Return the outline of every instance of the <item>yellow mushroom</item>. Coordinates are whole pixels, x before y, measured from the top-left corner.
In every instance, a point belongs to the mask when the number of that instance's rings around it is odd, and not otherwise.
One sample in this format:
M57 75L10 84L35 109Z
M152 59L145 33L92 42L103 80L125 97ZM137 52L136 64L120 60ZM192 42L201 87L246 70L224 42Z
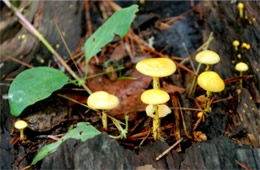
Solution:
M159 135L160 121L160 108L159 110L160 105L161 105L167 102L170 98L169 94L166 92L162 90L158 89L151 89L142 93L141 97L141 101L146 104L151 105L152 105L153 109L155 113L155 114L153 117L153 136L155 140L157 140L161 137ZM148 111L149 113L149 109L148 107Z
M243 17L244 4L241 2L239 3L238 3L237 7L239 11L240 18L242 19Z
M248 65L247 64L243 62L240 62L236 64L235 69L240 72L240 76L241 76L244 74L242 73L248 70ZM242 91L242 78L240 81L240 88Z
M167 105L163 104L162 105L158 105L159 118L161 118L165 117L172 112L171 111L171 110ZM154 118L155 115L154 114L155 111L153 105L149 104L146 108L145 110L147 115L148 116Z
M106 131L108 129L107 122L107 110L111 110L115 108L119 105L119 99L115 96L104 91L99 91L92 93L88 98L87 103L90 108L95 109L102 110L102 121L103 127Z
M137 63L136 68L139 72L147 76L153 77L153 88L160 88L159 78L162 77L170 76L172 74L176 71L176 66L174 62L171 59L167 58L149 58L151 59L146 59L141 61Z
M233 45L236 51L238 51L238 47L240 44L240 42L238 40L234 40L233 43Z
M24 134L24 130L28 125L28 123L23 120L17 120L14 125L14 127L20 131L20 140L24 140L25 138Z
M205 71L208 71L209 70L209 66L217 63L221 60L220 59L219 55L215 52L211 50L205 50L200 52L195 56L195 60L199 63L204 64L206 64L207 67L206 67Z
M206 68L205 71L208 71L211 64L212 65L217 63L221 60L220 59L219 55L215 52L211 50L205 50L200 52L195 56L195 60L199 63L196 71L196 75L198 75L200 68L202 64L206 64ZM196 77L195 77L192 82L192 84L189 92L189 96L190 98L193 94L194 89L196 80Z
M249 50L250 50L251 47L250 44L247 44L246 49Z
M224 90L225 86L224 82L220 76L215 72L211 71L206 71L202 73L198 76L198 85L205 90L206 90L207 98L206 102L206 106L204 110L205 112L209 112L210 110L210 99L212 95L212 92L220 92Z

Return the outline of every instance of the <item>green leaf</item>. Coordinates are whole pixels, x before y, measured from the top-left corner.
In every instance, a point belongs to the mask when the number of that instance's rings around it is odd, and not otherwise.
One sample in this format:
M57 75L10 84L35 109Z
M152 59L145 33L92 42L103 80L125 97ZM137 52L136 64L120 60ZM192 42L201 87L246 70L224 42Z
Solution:
M91 58L99 52L100 52L102 47L106 45L108 43L112 41L115 35L119 35L121 38L125 36L130 28L131 24L135 17L135 13L139 10L137 5L133 5L127 8L124 8L114 13L102 26L98 28L95 32L85 43L84 47L85 51L86 63L88 63Z
M45 146L42 148L41 148L40 152L36 155L32 162L32 165L36 164L39 161L43 159L47 155L56 151L60 144L68 139L77 139L83 141L83 142L101 133L96 128L91 125L89 125L84 122L80 122L76 125L78 126L70 131L56 142Z
M13 81L9 89L8 94L9 102L11 113L14 116L19 116L25 108L35 103L48 97L55 91L61 88L67 83L68 83L69 78L62 72L56 69L51 68L47 67L36 67L38 68L34 68L27 70L26 70L18 75Z

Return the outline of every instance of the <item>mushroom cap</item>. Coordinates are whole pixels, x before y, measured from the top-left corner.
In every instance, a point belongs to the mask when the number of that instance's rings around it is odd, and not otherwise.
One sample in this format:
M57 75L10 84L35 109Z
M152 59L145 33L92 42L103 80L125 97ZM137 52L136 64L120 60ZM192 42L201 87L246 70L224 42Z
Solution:
M234 40L233 42L233 46L237 46L236 47L240 45L240 42L238 40Z
M221 77L215 72L211 71L206 71L202 73L198 76L198 85L202 88L207 91L214 92L219 92L224 90L225 86L225 84Z
M146 104L150 104L154 105L163 104L167 102L170 98L168 93L162 90L158 89L152 89L148 90L142 93L141 98L142 102Z
M163 104L162 105L158 105L159 118L165 117L172 112L171 111L171 110L167 105ZM149 104L149 106L148 104L145 110L147 115L148 116L153 118L155 116L154 113L155 111L153 105Z
M235 69L238 71L243 72L248 70L248 65L247 64L243 62L240 62L236 64Z
M96 109L109 110L114 108L118 106L119 104L119 99L115 96L104 91L99 91L92 93L88 98L87 103L90 108Z
M244 8L244 4L240 2L240 4L239 2L237 6L239 9L243 9Z
M198 63L207 64L215 64L219 62L220 60L220 59L219 55L215 52L211 50L205 50L200 52L196 55L195 59Z
M141 61L137 63L136 68L139 72L147 76L156 77L164 77L168 76L172 74L176 71L176 66L174 62L171 59L167 58L150 58Z
M28 123L26 121L22 120L17 120L14 125L15 128L19 130L25 129L28 125Z
M251 47L250 44L247 44L246 48L248 51Z

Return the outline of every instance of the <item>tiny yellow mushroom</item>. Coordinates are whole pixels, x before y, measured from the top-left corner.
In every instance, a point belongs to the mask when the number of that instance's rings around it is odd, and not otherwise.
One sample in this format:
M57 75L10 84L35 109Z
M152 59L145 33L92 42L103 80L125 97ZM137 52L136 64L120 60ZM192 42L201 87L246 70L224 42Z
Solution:
M241 1L240 3L238 3L237 7L239 11L239 15L242 20L243 16L244 5Z
M28 125L28 123L26 121L22 120L17 120L14 125L14 127L20 131L20 140L24 140L25 139L24 130Z
M240 42L238 40L234 40L233 43L233 45L236 51L238 51L238 47L240 44Z
M87 103L90 108L95 109L102 110L102 121L103 127L106 131L108 129L107 120L107 110L111 110L115 108L119 105L119 99L115 96L104 91L99 91L92 93L88 98Z
M158 89L151 89L142 93L141 97L141 101L146 104L151 105L152 105L153 109L155 113L155 114L153 117L153 134L154 140L158 140L160 137L159 129L160 127L160 112L159 105L165 104L168 100L169 102L170 97L168 93L162 90ZM150 109L148 107L148 113Z
M225 84L221 77L215 72L211 71L206 71L202 73L198 76L198 85L205 90L206 90L207 98L206 102L206 106L204 110L205 112L209 112L210 110L210 99L212 95L212 92L220 92L224 90L225 86Z
M165 77L169 76L175 72L176 70L176 66L174 62L171 59L167 58L152 58L148 59L142 60L141 61L137 63L136 68L139 72L147 76L153 77L153 88L157 88L158 90L160 87L159 78L161 77Z
M240 72L240 76L241 76L244 74L242 73L248 70L248 65L247 64L243 62L240 62L236 64L235 69ZM240 81L240 88L242 91L242 78Z

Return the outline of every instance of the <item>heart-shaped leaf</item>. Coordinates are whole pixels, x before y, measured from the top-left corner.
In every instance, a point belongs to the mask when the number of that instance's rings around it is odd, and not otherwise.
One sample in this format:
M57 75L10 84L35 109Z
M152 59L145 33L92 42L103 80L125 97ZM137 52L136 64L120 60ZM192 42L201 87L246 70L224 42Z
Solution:
M47 67L36 67L38 68L34 68L27 70L26 70L19 74L13 81L9 89L8 93L8 97L11 113L14 116L19 116L25 108L35 103L48 97L55 91L61 88L67 83L68 83L69 78L62 72L56 69L51 68Z

